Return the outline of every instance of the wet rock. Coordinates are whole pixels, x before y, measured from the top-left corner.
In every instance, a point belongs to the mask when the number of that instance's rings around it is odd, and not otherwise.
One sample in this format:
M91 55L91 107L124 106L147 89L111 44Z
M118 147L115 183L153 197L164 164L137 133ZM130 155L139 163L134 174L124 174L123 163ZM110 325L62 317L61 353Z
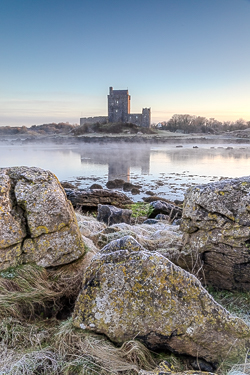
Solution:
M144 202L149 203L159 200L169 203L173 204L168 200L168 199L154 195L148 197L144 197L142 198Z
M60 182L62 187L65 188L74 189L77 187L71 183L67 182Z
M110 225L124 222L129 224L131 219L132 211L133 210L125 209L121 209L111 205L100 205L99 203L98 208L98 213L97 220L105 223L108 225Z
M146 191L145 194L152 196L154 196L155 193L152 191Z
M107 189L103 189L85 190L81 189L77 190L65 189L67 197L75 208L94 207L98 208L98 204L102 204L104 205L108 204L120 207L133 203L131 199L130 199L123 193L116 191L111 191Z
M124 183L126 182L122 179L113 179L115 180L111 180L106 183L106 187L109 189L111 189L122 188Z
M111 243L94 257L84 276L83 286L75 306L73 317L73 323L76 327L89 330L107 335L112 341L120 344L127 340L136 339L140 340L149 348L153 350L170 350L176 353L201 358L208 362L219 362L225 359L230 360L238 360L249 344L250 338L250 328L240 319L234 317L214 301L195 276L175 265L157 252L151 253L134 240L130 243L127 237Z
M131 193L133 189L135 191L136 188L140 193L139 188L140 187L129 182L125 182L123 185L123 190L126 191L131 191Z
M131 190L132 195L136 195L140 194L140 189L133 187Z
M201 274L205 275L206 282L220 288L231 290L236 289L250 290L250 182L250 177L245 177L234 179L228 179L217 182L204 185L199 185L188 190L185 197L181 227L184 232L185 251L190 253L184 262L189 265L189 269L194 268L194 262L191 258L196 259L197 264L196 269L203 265Z
M94 189L103 189L103 187L99 184L95 183L91 185L89 189L93 190Z
M64 191L56 177L50 172L34 167L30 168L26 167L0 168L0 205L1 209L0 218L0 270L19 264L30 262L46 267L69 263L77 259L83 255L84 251L84 244L81 237L72 206L67 199Z

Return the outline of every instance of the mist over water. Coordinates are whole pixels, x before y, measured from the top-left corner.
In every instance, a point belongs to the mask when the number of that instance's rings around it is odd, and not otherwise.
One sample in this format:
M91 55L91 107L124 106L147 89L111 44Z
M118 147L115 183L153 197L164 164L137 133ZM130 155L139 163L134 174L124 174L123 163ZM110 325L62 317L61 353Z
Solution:
M38 167L52 171L60 181L68 181L81 188L88 188L95 182L105 187L108 180L119 178L140 186L141 193L133 196L126 192L130 196L137 202L146 196L145 192L149 190L158 195L171 200L182 199L187 188L194 185L218 180L222 177L242 177L250 174L250 149L248 145L199 145L197 149L188 144L178 147L170 144L164 145L154 145L124 144L83 144L79 147L78 145L20 145L0 145L0 167L20 166L22 165Z

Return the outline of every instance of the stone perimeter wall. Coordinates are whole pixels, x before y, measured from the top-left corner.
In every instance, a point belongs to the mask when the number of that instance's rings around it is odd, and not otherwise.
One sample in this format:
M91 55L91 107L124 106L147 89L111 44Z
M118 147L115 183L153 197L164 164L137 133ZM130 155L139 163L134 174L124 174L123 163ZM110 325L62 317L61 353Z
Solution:
M94 124L98 122L102 124L106 123L108 120L108 116L99 116L95 117L86 117L80 118L80 126L86 124L90 125Z

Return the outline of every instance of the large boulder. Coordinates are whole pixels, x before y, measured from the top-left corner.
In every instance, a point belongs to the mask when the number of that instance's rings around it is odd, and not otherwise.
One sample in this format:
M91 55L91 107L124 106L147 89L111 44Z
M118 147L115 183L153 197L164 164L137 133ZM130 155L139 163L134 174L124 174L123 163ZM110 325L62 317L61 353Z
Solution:
M85 274L81 291L74 309L73 322L76 327L89 330L107 335L112 341L119 343L136 338L142 341L152 350L170 350L176 353L189 355L198 358L202 358L209 362L215 363L225 359L230 360L239 359L250 341L250 328L241 320L230 315L227 311L214 301L195 276L182 269L157 252L149 252L130 236L113 242L104 247L93 259Z
M32 262L44 267L55 266L71 262L81 257L84 253L84 245L77 224L73 208L67 199L64 191L56 177L50 172L34 167L30 168L26 167L0 168L0 270L23 263Z
M250 290L250 177L242 177L244 178L229 179L214 183L203 185L199 185L189 189L185 196L181 228L185 233L184 238L185 248L185 252L189 254L186 258L184 263L191 269L201 268L200 276L203 277L204 281L217 287L230 290L236 289L243 290Z

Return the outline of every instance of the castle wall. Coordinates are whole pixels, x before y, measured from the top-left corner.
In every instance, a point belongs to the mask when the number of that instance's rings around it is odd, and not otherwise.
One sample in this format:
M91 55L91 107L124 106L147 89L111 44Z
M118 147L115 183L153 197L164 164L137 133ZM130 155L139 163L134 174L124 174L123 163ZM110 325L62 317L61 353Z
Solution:
M142 122L142 114L129 114L128 117L128 122L134 124L138 126L141 126Z
M86 124L90 125L94 124L98 122L101 124L107 123L108 121L108 116L100 116L98 117L86 117L80 118L80 126L84 124Z

